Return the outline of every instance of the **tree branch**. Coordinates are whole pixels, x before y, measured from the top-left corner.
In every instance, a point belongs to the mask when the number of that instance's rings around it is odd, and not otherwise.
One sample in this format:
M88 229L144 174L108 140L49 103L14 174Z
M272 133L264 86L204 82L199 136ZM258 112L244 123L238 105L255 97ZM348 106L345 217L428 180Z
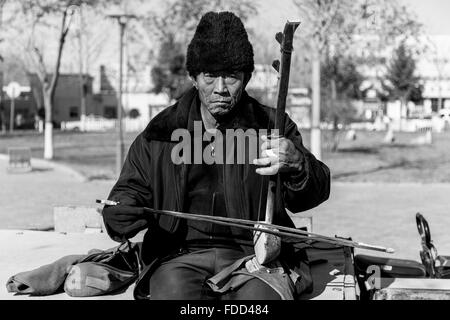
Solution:
M54 70L50 86L48 88L48 92L50 95L51 100L53 100L57 83L59 75L59 71L61 63L63 46L64 46L65 38L69 29L69 27L65 28L65 26L67 15L67 10L64 10L62 20L61 30L61 34L58 49L56 64Z

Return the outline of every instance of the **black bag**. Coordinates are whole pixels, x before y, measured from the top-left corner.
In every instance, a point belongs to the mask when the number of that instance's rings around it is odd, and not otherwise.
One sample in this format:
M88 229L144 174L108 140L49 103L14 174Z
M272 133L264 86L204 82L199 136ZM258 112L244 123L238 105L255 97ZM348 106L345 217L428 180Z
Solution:
M6 284L7 291L11 293L22 294L27 294L37 296L42 296L60 293L64 290L68 295L80 297L94 296L114 293L127 288L137 277L139 273L141 265L139 255L141 245L125 242L118 246L107 250L90 250L87 255L71 255L63 257L51 263L32 270L19 273L9 278Z
M369 299L370 295L369 290L366 286L366 282L373 273L375 269L379 271L378 276L382 278L426 278L427 274L425 266L418 262L412 260L396 259L364 255L356 255L354 258L354 265L358 283L361 293L361 300Z
M91 250L89 255L79 263L72 266L66 279L64 285L64 290L69 296L80 297L96 296L120 292L125 289L137 279L140 270L139 249L139 245L128 242L124 242L119 246L105 251L97 250Z
M370 266L378 266L380 271L380 276L384 278L424 278L427 276L425 268L421 263L411 260L400 259L396 259L364 255L356 255L354 259L356 272L358 275L369 276L373 273L367 274L367 271Z

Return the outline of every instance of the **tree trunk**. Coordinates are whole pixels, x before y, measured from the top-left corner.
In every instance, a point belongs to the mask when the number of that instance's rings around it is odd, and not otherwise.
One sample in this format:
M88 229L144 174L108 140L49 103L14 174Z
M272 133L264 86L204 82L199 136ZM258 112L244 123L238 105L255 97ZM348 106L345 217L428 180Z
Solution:
M43 92L44 103L45 113L45 118L44 141L44 158L49 160L53 159L53 133L52 110L52 100L50 92L44 89Z
M66 27L67 7L63 14L61 27L61 31L58 50L56 62L53 75L50 82L44 81L43 86L43 92L45 112L45 129L44 152L44 158L49 160L53 159L53 129L52 116L54 97L58 81L63 49L66 36L69 30L69 26Z
M406 98L402 97L400 100L400 120L399 131L402 132L403 130L403 116L404 110L406 106Z
M81 87L80 90L80 116L81 130L83 133L86 129L86 91L85 89L86 85L86 81L84 75L81 75L80 78Z
M332 139L333 141L331 150L332 152L336 152L338 148L339 140L339 130L338 126L339 118L335 109L338 102L337 100L336 83L335 79L331 79L330 81L331 87L331 95L330 108L332 109L333 117L333 122Z

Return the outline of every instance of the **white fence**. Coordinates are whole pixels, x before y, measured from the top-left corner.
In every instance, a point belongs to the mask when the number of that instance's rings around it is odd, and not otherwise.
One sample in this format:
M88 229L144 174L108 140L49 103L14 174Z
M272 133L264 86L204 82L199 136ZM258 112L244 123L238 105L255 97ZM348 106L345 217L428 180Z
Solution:
M86 131L90 132L97 131L104 131L113 130L117 128L118 123L117 119L91 119L87 118L83 123L80 121L75 121L61 122L61 130L68 131L72 130L75 131ZM126 118L122 120L123 128L125 132L136 132L143 131L148 123L140 119L134 119Z
M445 127L445 121L438 117L434 117L431 119L402 119L400 124L400 121L393 121L392 124L393 130L397 131L414 132L418 132L426 130L431 130L434 132L442 132Z

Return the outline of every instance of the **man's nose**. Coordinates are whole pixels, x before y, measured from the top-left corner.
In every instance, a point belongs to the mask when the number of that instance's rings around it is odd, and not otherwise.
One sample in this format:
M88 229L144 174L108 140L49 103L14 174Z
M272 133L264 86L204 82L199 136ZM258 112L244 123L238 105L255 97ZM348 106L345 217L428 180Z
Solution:
M225 82L225 79L221 76L217 78L215 85L215 92L218 93L224 93L228 90L227 89Z

